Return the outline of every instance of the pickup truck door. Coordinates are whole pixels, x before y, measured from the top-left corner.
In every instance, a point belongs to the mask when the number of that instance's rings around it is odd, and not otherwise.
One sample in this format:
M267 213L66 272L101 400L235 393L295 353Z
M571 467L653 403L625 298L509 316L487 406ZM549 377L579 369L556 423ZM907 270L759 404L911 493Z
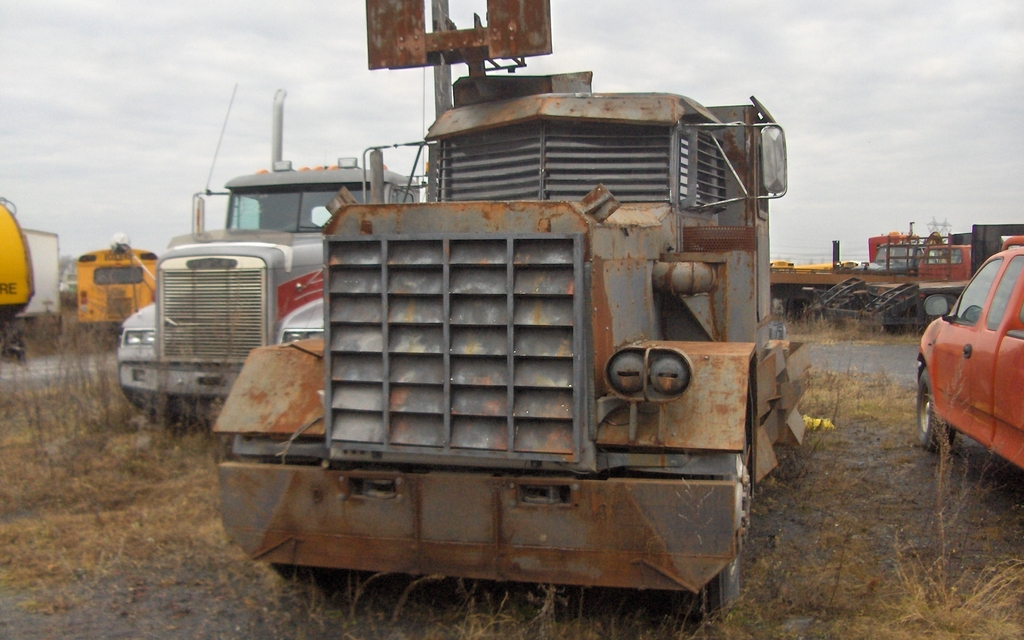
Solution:
M998 343L994 353L992 395L990 409L994 433L992 447L999 455L1024 468L1024 255L1017 255L1010 260L994 296L989 315L998 311L998 305L1003 306L996 332ZM1005 292L1006 302L1000 302Z
M992 364L983 358L975 358L975 349L985 340L978 338L986 328L982 313L1003 262L1002 258L986 262L965 290L953 311L940 329L936 339L930 376L935 389L935 398L938 414L958 429L987 447L991 445L992 429L982 420L978 420L972 396L975 392L979 393L979 401L985 392L976 382L979 375L986 376L990 381Z

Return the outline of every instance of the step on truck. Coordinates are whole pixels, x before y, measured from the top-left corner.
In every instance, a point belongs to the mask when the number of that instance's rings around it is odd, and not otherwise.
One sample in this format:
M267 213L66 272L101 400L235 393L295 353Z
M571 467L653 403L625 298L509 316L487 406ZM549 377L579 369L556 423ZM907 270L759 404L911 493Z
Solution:
M542 77L486 76L470 56L471 76L454 84L455 106L429 128L431 201L412 204L361 204L339 193L322 236L324 337L254 350L214 426L232 441L232 459L219 464L223 522L229 535L252 559L282 565L703 593L710 607L726 606L739 593L739 564L755 484L777 465L774 446L801 441L804 421L794 407L806 384L807 361L798 345L773 336L769 290L768 201L786 192L784 132L760 103L709 108L679 94L594 94L589 73ZM489 17L533 14L499 9L536 3L490 0ZM494 42L473 55L494 59L507 52ZM380 66L411 66L406 57ZM417 23L392 19L387 28Z
M321 227L330 216L325 207L342 186L357 200L370 188L363 183L367 175L354 158L340 158L338 166L293 169L290 161L281 160L284 90L274 98L272 169L228 180L225 193L198 192L193 198L193 233L173 238L156 265L156 301L128 317L122 325L118 353L120 386L129 399L161 420L206 419L215 414L217 405L226 398L249 352L255 348L321 334L323 272ZM387 202L418 199L408 178L384 170L380 187ZM223 230L205 230L205 196L228 195L227 216Z

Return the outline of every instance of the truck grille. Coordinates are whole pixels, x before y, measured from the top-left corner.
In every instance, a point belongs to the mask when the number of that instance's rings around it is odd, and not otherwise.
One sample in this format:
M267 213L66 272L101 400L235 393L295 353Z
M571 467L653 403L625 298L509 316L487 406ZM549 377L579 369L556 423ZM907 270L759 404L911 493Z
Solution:
M603 184L622 202L666 202L670 200L670 178L672 131L666 126L649 126L539 122L455 137L441 142L439 199L446 201L493 200L579 200L599 184Z
M214 362L240 362L245 360L251 350L264 344L265 328L264 314L265 268L238 268L234 269L167 269L160 272L162 343L162 357L176 360Z
M327 397L331 440L343 450L404 451L474 457L577 460L580 453L581 371L583 295L581 237L549 234L496 235L453 235L381 236L328 239L328 369L331 381Z

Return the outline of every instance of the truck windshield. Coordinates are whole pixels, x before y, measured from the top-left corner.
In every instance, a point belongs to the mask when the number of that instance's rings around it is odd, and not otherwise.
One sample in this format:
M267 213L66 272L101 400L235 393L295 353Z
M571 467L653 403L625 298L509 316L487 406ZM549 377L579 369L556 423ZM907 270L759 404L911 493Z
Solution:
M326 206L342 185L317 185L315 189L296 191L272 191L232 192L229 204L227 225L227 229L269 230L290 232L319 230L329 217ZM362 192L359 185L345 185L357 201L361 201Z

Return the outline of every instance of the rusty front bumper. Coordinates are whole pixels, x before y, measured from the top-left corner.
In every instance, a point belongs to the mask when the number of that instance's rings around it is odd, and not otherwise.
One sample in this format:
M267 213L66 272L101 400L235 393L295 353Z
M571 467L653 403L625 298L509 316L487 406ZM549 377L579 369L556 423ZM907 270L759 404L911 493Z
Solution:
M498 477L482 473L414 473L324 470L320 467L235 462L220 464L223 521L227 531L251 558L269 562L372 571L446 575L473 578L614 587L699 590L736 556L741 494L735 482L669 479L604 479Z

